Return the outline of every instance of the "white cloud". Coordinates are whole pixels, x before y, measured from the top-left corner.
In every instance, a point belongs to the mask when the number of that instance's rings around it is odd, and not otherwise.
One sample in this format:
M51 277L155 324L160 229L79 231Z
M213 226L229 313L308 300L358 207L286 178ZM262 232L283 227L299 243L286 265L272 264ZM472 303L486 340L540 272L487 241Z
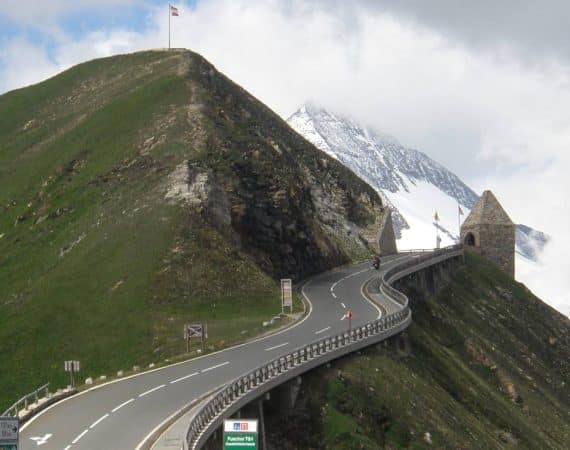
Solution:
M127 6L135 3L135 0L27 0L24 2L9 0L0 1L0 16L4 16L20 24L33 25L31 26L42 27L63 17L78 12L86 12Z
M356 7L346 16L347 7L327 8L320 2L309 3L298 0L202 0L194 9L180 3L181 16L172 18L172 42L174 47L186 47L201 53L225 73L284 117L309 98L350 115L382 132L392 134L408 145L421 149L462 176L477 189L490 188L495 192L514 220L541 229L554 237L553 244L546 249L543 276L534 276L531 287L548 301L568 310L570 285L564 252L570 249L566 234L570 226L570 210L566 196L570 193L570 178L565 175L570 143L570 68L564 60L528 65L499 44L495 53L487 43L484 51L449 39L449 35L378 8ZM45 77L78 62L95 57L145 48L166 47L168 24L164 8L150 9L149 28L139 33L110 28L93 32L76 41L64 35L49 58L46 49L15 39L0 54L4 63L0 79L0 90L10 89ZM109 0L86 0L80 5L92 7L113 3ZM66 3L62 0L50 3L60 15Z

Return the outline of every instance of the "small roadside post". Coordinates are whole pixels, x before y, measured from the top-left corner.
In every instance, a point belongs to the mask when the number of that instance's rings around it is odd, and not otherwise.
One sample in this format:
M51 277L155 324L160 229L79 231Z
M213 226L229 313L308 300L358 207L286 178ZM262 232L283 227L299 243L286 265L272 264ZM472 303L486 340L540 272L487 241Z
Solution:
M281 296L282 310L282 314L284 314L285 307L289 307L291 314L293 310L292 289L292 279L281 279Z
M19 446L19 419L16 417L0 417L0 450L18 450Z
M229 419L224 421L223 450L258 450L258 420Z
M200 339L202 346L202 352L205 348L205 341L208 337L207 324L203 323L199 323L197 324L184 324L184 337L186 341L186 348L187 354L189 351L190 339Z
M65 371L70 373L71 385L72 389L74 386L74 373L76 373L80 371L80 361L73 360L69 360L64 362L64 367Z
M344 314L341 319L342 320L348 319L348 330L350 334L351 328L351 322L353 315L351 310L347 310Z

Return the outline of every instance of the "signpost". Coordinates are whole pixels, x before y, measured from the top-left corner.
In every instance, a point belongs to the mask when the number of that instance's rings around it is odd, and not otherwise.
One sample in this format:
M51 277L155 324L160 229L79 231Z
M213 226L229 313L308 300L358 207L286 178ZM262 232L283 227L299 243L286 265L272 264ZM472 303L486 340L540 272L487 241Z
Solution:
M348 330L350 333L351 329L351 322L353 315L351 310L347 310L347 312L342 316L341 320L349 319L348 320Z
M283 314L285 307L289 307L291 313L293 309L292 290L292 279L281 279L281 289L282 311Z
M184 337L186 341L187 347L187 354L189 351L189 343L191 339L200 339L202 344L202 352L204 349L205 340L208 338L207 324L184 324Z
M16 417L0 417L0 450L18 450L19 438L19 419Z
M70 360L64 362L64 368L66 372L70 372L71 382L71 386L74 387L74 373L79 372L80 370L80 361Z
M253 420L230 419L224 421L223 450L257 450L258 448L257 442L258 434L258 420Z

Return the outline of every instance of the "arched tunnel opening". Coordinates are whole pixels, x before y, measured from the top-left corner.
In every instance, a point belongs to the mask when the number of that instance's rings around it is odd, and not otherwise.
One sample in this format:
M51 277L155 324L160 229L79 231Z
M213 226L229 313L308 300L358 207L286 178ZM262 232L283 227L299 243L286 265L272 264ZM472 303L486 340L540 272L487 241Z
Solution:
M476 245L475 236L472 234L474 233L469 232L465 237L464 244L467 246L474 246Z

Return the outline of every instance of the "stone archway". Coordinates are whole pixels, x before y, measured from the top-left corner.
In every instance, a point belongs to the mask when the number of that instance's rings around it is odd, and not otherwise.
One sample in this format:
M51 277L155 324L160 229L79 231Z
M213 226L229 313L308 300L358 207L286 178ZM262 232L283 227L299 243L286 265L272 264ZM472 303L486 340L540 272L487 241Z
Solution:
M476 242L475 237L473 233L469 232L470 233L467 233L464 240L464 244L467 246L471 246L472 247L476 246Z

